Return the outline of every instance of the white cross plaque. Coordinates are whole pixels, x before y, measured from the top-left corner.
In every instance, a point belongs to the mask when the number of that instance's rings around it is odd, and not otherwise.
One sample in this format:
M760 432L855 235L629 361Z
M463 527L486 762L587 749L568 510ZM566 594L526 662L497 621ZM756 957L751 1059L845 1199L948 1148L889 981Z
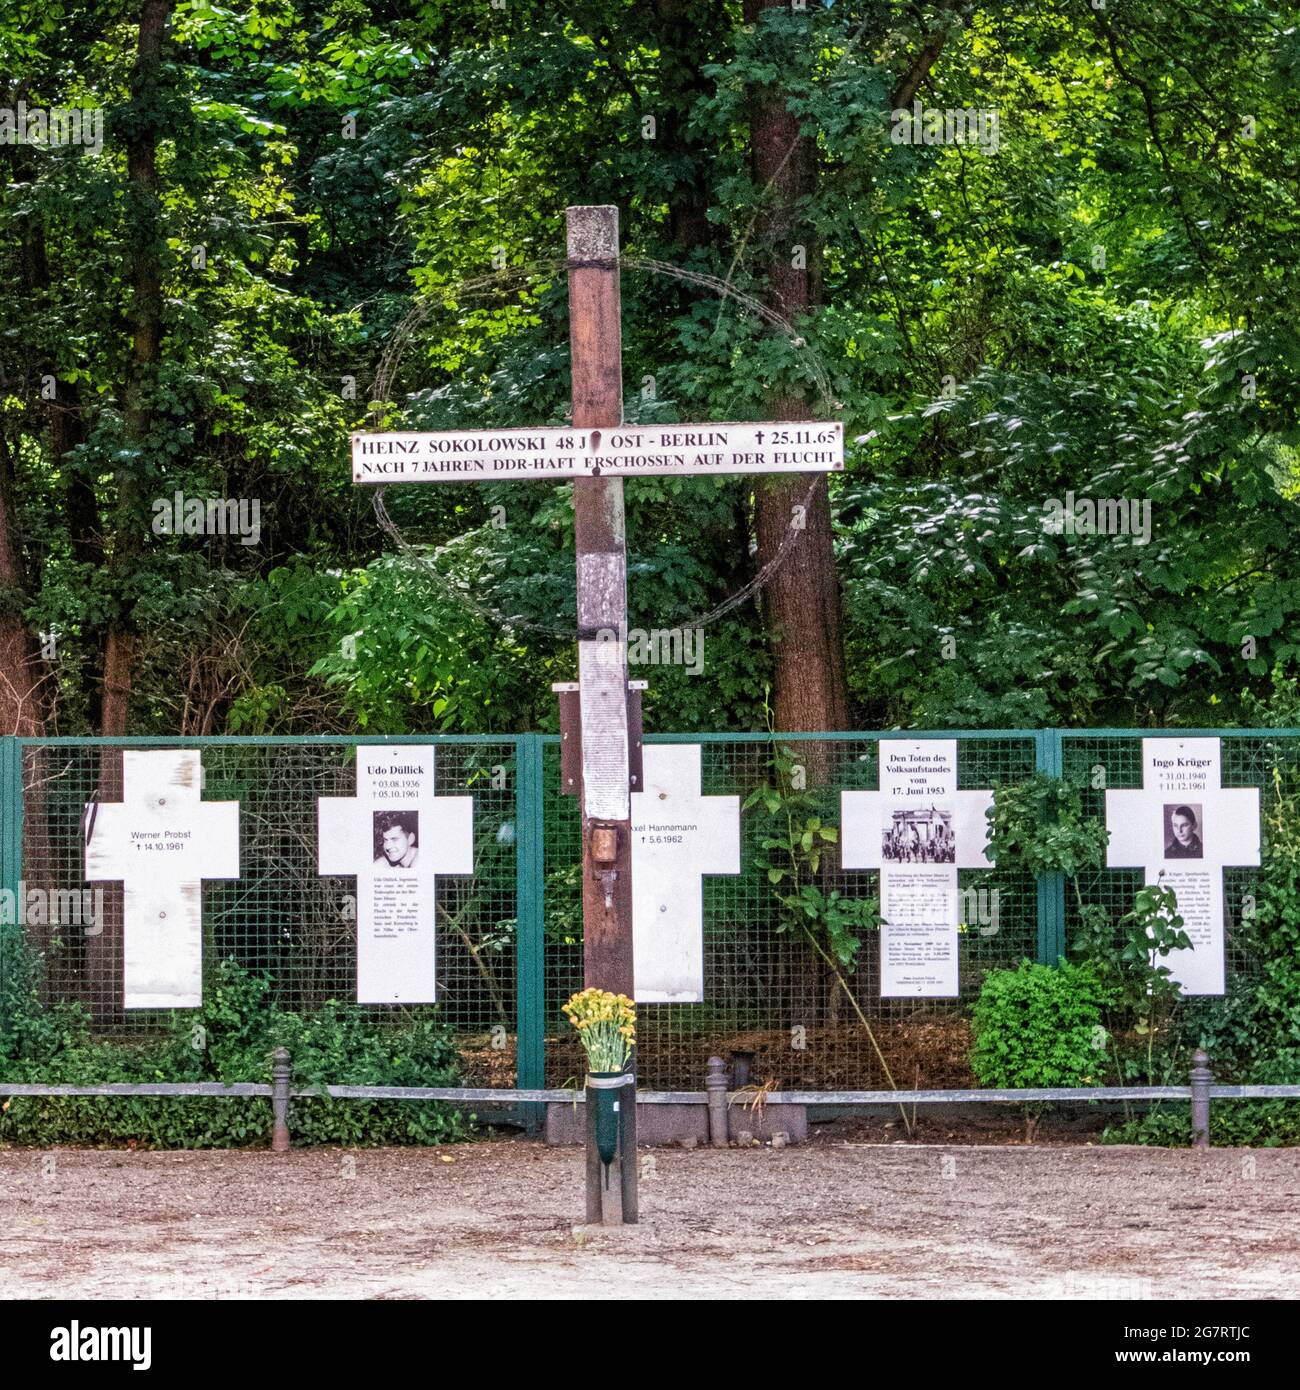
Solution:
M984 852L988 833L986 813L993 801L990 790L957 790L957 745L955 740L879 740L879 791L845 791L841 794L842 864L845 869L880 869L881 910L881 997L954 997L959 994L958 927L962 919L958 891L958 868L992 868Z
M319 874L357 878L357 1002L362 1003L433 1003L436 997L436 875L473 873L472 796L435 796L433 745L362 745L357 748L357 796L318 798Z
M1161 960L1186 995L1217 995L1225 993L1223 869L1228 866L1251 866L1260 864L1259 791L1255 788L1225 789L1220 786L1221 741L1216 738L1143 738L1143 789L1106 790L1106 820L1110 835L1106 861L1109 868L1143 867L1147 884L1159 883L1174 890L1192 949L1171 952Z
M701 746L695 745L646 744L642 750L644 790L631 794L634 995L638 1002L686 1003L703 1001L703 874L737 874L740 870L739 796L701 796Z
M95 817L85 855L87 881L122 881L124 886L124 1009L193 1008L202 1004L202 880L239 878L239 802L202 802L202 769L198 750L127 750L123 750L123 800L87 809Z

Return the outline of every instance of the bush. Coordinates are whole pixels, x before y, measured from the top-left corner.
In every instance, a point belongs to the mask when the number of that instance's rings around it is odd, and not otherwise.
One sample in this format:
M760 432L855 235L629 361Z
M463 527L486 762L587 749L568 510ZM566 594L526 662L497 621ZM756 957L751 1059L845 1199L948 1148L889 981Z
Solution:
M1043 1087L1074 1087L1097 1084L1104 1059L1105 1031L1102 1025L1102 990L1091 968L1062 962L1057 970L1024 960L1018 969L991 971L985 979L972 1016L973 1046L971 1060L972 1072L981 1084L1000 1089ZM1026 1107L1026 1136L1031 1138L1041 1106Z
M93 1039L85 1013L71 1006L41 1007L33 962L18 960L5 979L6 1023L0 1035L0 1069L6 1080L55 1085L87 1085L117 1082L268 1081L271 1051L282 1045L292 1053L295 1084L453 1086L460 1080L459 1060L449 1028L435 1016L422 1012L397 1025L378 1025L355 1005L331 1002L307 1016L285 1011L274 1002L269 981L227 959L208 975L203 1008L178 1015L171 1037L134 1044ZM0 1139L29 1145L130 1143L147 1148L201 1148L269 1144L272 1124L270 1102L263 1098L86 1098L12 1097L0 1113ZM296 1142L368 1146L399 1143L437 1144L468 1137L473 1118L433 1102L319 1100L294 1101L290 1126Z
M1294 1099L1256 1101L1218 1100L1211 1104L1210 1138L1211 1144L1229 1147L1280 1147L1300 1144L1300 1107ZM1100 1137L1106 1143L1189 1146L1192 1138L1187 1101L1153 1105L1147 1112L1106 1128ZM1258 1064L1249 1079L1254 1084L1296 1084L1297 1072L1293 1060Z
M1215 1145L1230 1147L1278 1147L1300 1145L1300 1117L1294 1101L1278 1100L1257 1102L1221 1101L1213 1104L1211 1114L1211 1142ZM1173 1106L1154 1105L1149 1112L1119 1124L1109 1125L1102 1131L1101 1142L1113 1144L1136 1144L1170 1147L1189 1147L1191 1142L1191 1129L1186 1101Z
M1096 1084L1103 1060L1102 995L1096 977L1088 967L1063 963L1055 969L1025 960L1018 969L991 971L985 980L973 1014L972 1072L982 1084L998 1088L1045 1087L1073 1087Z

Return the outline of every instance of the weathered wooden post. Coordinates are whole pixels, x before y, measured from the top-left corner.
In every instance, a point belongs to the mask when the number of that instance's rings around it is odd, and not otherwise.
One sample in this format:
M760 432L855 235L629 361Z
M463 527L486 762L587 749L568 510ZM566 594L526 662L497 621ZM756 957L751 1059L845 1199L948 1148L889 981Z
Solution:
M584 958L584 985L633 997L630 783L628 704L626 565L623 478L593 475L574 479L581 750ZM617 429L623 422L618 210L612 206L577 206L566 209L573 427L584 430ZM604 1211L613 1192L591 1191L593 1166L588 1156L588 1219L636 1220L635 1081L620 1098L620 1213Z

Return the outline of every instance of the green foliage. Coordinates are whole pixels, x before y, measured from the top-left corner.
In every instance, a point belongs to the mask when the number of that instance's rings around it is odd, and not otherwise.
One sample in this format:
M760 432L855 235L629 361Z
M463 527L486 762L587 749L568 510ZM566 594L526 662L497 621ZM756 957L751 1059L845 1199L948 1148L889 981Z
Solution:
M1143 1083L1150 1085L1171 1084L1186 1061L1176 1021L1182 995L1164 960L1171 950L1188 949L1191 944L1177 910L1176 893L1170 888L1158 884L1143 886L1136 894L1133 909L1113 925L1100 909L1084 913L1074 944L1075 952L1092 968L1103 990L1108 1009L1109 1035L1118 1084Z
M544 892L544 935L548 945L572 946L581 943L583 936L582 862L576 858L571 862L547 868Z
M22 985L6 988L7 1022L0 1062L6 1080L54 1085L93 1085L117 1082L268 1082L272 1050L282 1046L291 1050L295 1084L451 1086L459 1082L459 1061L449 1029L423 1009L395 1025L379 1024L358 1006L331 1002L308 1016L283 1011L275 1004L269 981L226 959L208 974L202 1008L178 1018L171 1036L157 1041L124 1043L92 1037L88 1020L78 1009L43 1007L33 986L39 963L14 964ZM13 1097L0 1112L0 1140L30 1145L128 1143L157 1148L223 1148L270 1143L270 1100L259 1098L71 1098ZM296 1142L358 1146L444 1143L468 1137L471 1128L461 1113L435 1103L320 1099L293 1101L290 1126Z
M1016 970L992 970L985 978L972 1014L973 1038L971 1069L981 1085L1003 1089L1088 1086L1103 1083L1106 1033L1101 1023L1105 992L1091 967L1062 962L1055 969L1025 960Z
M11 925L0 924L0 1060L19 1063L34 1062L83 1045L88 1037L88 1024L84 1011L77 1006L61 1002L46 1007L41 999L42 962L39 956L27 948L19 931Z
M1074 879L1084 868L1102 865L1109 833L1101 822L1084 814L1080 789L1041 772L1020 783L1005 783L995 787L987 854L1001 870L1027 873L1035 877L1058 872Z
M777 890L775 896L782 910L777 926L778 932L797 932L830 955L839 966L852 969L862 947L862 935L879 929L878 900L846 896L836 889L826 891L821 875L823 858L829 847L838 844L839 829L825 822L827 791L805 789L806 771L794 747L773 744L772 779L750 792L741 809L764 813L754 818L758 843L757 867Z
M1105 924L1079 939L1079 953L1091 963L1114 1005L1131 1010L1138 1018L1137 1031L1144 1035L1151 1030L1148 1021L1167 1011L1180 996L1169 967L1161 963L1171 950L1191 948L1178 910L1175 890L1158 884L1143 886L1135 895L1134 908L1119 921L1117 934ZM1098 918L1088 925L1098 926Z
M421 308L384 406L392 424L426 428L556 422L568 406L562 212L567 203L615 202L625 214L624 361L627 419L735 419L768 412L775 393L823 409L818 362L853 443L832 495L856 726L1214 723L1237 718L1300 653L1300 574L1295 557L1300 360L1293 325L1297 272L1289 95L1300 52L1288 6L964 7L882 7L865 20L843 4L771 10L747 24L737 6L645 6L622 0L379 9L353 0L293 0L241 10L204 3L177 5L154 96L131 99L137 16L65 0L0 24L5 72L30 105L82 104L106 111L104 151L1 146L0 257L8 284L0 332L0 449L14 478L6 533L23 564L0 607L59 640L47 723L64 734L96 728L104 630L121 617L140 634L131 729L170 732L554 728L549 682L573 676L571 644L544 630L572 623L569 489L537 484L391 489L388 507L416 550L399 556L347 476L346 449L396 325ZM627 484L633 627L672 627L712 608L752 578L752 490L743 479L636 479ZM768 290L770 193L753 179L750 119L759 90L781 97L814 144L815 177L777 220L804 227L822 298L795 338L759 320L744 297ZM703 673L653 669L646 717L660 729L761 728L770 657L760 598L710 627ZM999 150L894 144L889 105L904 73L942 38L921 95L928 107L998 110ZM143 438L127 427L135 251L161 248L164 335ZM263 541L150 534L148 504L174 492L261 500ZM1043 504L1068 493L1152 502L1151 538L1050 534ZM150 118L160 122L157 207L131 193L125 138ZM725 292L643 269L649 261L716 278ZM118 495L126 460L140 496Z
M1263 1102L1215 1101L1211 1109L1211 1141L1213 1145L1229 1147L1275 1147L1300 1145L1300 1114L1293 1100ZM1102 1143L1143 1144L1164 1147L1188 1147L1192 1138L1187 1105L1183 1103L1154 1105L1144 1113L1105 1127L1102 1133Z

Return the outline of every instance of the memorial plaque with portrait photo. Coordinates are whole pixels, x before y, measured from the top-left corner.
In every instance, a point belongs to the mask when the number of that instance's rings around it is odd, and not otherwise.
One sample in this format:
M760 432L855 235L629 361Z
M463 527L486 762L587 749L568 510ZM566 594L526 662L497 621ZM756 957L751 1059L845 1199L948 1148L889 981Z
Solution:
M356 757L356 796L318 799L319 850L317 867L322 875L355 877L357 1002L369 1004L433 1003L436 999L436 883L437 875L473 873L472 797L442 796L435 792L435 748L429 745L358 746Z
M386 810L373 812L373 866L376 871L414 871L419 856L418 841L418 810Z
M1165 855L1165 859L1203 859L1204 853L1202 803L1181 802L1164 804L1163 808Z
M1108 868L1142 867L1146 883L1172 889L1189 947L1170 951L1159 960L1185 995L1223 995L1226 990L1225 894L1224 869L1260 864L1259 789L1222 786L1221 742L1217 737L1144 737L1141 788L1106 789L1106 821L1109 834L1106 858Z

